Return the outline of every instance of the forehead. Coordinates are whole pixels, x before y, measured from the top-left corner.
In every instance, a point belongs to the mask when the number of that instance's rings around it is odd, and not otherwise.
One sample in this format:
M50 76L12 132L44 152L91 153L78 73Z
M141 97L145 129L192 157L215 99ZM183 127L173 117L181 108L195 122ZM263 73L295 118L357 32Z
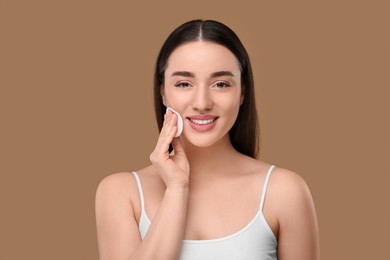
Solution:
M235 76L239 76L240 72L240 68L238 60L230 50L223 46L212 42L202 41L198 41L194 42L191 42L181 45L174 50L167 61L166 73L170 74L171 72L178 71L187 71L195 73L197 75L207 75L217 71L231 71Z

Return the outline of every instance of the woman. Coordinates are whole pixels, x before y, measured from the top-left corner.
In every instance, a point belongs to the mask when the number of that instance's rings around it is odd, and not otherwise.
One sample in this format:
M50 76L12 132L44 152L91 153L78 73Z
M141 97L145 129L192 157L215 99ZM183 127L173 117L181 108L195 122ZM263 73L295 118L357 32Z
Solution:
M309 191L303 179L293 172L275 167L256 159L258 150L257 120L252 73L249 58L242 44L234 32L224 25L215 21L194 20L179 26L166 40L157 59L154 88L155 100L155 111L160 133L155 149L150 155L151 165L132 173L116 173L105 178L98 187L96 197L96 215L99 252L101 260L128 259L274 259L287 260L291 259L310 260L319 259L318 229L314 205ZM178 116L166 108L171 107L179 113L184 121L184 131L180 137L176 137Z

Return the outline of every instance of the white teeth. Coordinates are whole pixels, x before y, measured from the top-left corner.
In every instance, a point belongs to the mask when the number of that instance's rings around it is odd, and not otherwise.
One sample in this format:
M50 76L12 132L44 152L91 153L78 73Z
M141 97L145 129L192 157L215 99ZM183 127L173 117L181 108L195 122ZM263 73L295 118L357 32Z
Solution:
M204 125L212 123L214 120L214 119L205 120L201 120L191 119L191 123L192 122L199 125Z

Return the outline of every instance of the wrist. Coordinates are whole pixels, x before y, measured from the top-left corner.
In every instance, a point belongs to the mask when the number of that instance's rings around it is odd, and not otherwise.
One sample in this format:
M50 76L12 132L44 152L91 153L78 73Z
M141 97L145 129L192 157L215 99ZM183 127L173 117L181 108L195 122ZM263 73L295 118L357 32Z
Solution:
M183 178L180 180L173 181L169 182L166 182L166 188L169 189L173 189L182 190L189 189L189 182L187 178Z
M167 191L180 192L184 192L189 190L189 185L187 184L169 184L171 185L167 185L166 188Z
M186 195L188 194L189 190L189 185L180 184L174 184L176 185L171 185L166 187L165 194L167 195L171 195L173 196L181 194Z

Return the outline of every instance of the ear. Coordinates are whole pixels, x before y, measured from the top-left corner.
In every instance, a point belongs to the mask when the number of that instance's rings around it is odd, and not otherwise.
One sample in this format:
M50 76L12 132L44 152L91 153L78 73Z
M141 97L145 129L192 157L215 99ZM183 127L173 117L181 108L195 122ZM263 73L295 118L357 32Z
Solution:
M240 105L242 105L244 101L245 86L242 86L241 92Z
M163 105L166 106L167 106L166 103L164 90L164 86L162 84L160 87L160 94L162 98Z

